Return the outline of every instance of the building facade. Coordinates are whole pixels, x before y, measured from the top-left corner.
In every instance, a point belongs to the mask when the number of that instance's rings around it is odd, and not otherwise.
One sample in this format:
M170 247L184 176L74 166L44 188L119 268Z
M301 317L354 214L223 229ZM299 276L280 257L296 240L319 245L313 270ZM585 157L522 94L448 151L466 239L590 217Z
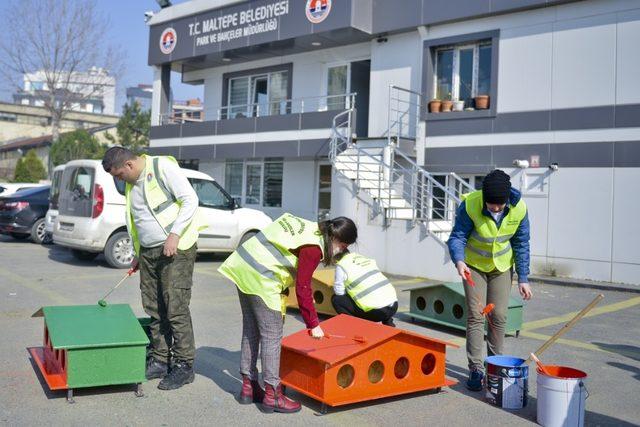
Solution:
M160 10L150 21L149 63L154 69L151 148L157 154L170 154L214 176L241 204L262 209L273 217L285 211L310 218L344 215L354 218L359 227L358 251L376 258L384 271L447 280L457 279L444 245L461 195L481 186L482 176L496 167L507 171L528 205L532 229L531 242L532 273L602 281L638 283L640 259L633 236L640 236L640 225L631 218L639 203L629 194L640 178L640 57L635 52L640 35L640 5L634 0L532 0L525 2L482 0L443 2L439 0L404 0L402 9L393 0L269 0L208 2L195 0ZM167 124L160 119L169 112L170 71L180 72L183 82L204 86L204 122Z
M98 114L115 115L115 101L116 79L109 75L108 71L101 68L93 67L88 72L74 72L70 75L63 75L57 78L60 83L56 89L57 93L55 98L55 102L68 104L70 110ZM13 99L16 104L41 107L49 100L50 93L47 72L40 70L23 76L24 88L13 95Z
M152 93L153 89L152 85L144 84L140 84L134 87L128 87L126 90L126 103L129 105L133 105L133 103L138 103L142 111L151 111L151 105Z

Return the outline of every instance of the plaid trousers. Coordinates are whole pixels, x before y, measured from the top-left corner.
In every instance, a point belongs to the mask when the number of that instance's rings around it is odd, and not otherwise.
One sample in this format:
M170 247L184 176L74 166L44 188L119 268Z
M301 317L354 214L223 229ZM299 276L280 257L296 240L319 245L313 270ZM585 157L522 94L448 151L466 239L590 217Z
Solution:
M270 309L260 297L255 295L245 294L238 289L239 299L242 312L243 324L241 347L241 353L240 374L248 376L256 381L258 377L257 362L259 351L264 382L276 388L280 381L279 375L281 344L283 333L283 320L281 312Z

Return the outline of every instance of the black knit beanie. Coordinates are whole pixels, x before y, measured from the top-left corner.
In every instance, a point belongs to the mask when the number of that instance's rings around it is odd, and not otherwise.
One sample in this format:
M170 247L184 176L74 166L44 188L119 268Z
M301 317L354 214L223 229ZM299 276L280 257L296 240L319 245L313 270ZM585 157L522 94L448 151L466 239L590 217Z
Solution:
M497 169L486 175L483 181L482 188L484 202L494 204L506 204L509 200L511 187L510 176L501 170Z

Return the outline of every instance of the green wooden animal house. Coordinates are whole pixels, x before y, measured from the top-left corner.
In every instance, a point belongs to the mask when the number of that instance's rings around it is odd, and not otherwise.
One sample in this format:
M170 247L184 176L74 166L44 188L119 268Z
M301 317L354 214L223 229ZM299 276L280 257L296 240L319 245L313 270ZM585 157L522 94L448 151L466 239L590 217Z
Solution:
M410 289L410 310L407 314L413 318L466 331L467 311L463 283L445 283L437 285L432 285ZM523 317L523 303L510 296L507 317L506 334L513 334L517 337L522 327ZM477 309L482 310L484 306Z
M67 400L73 404L73 389L126 384L136 384L136 396L142 396L141 383L146 381L145 376L146 349L149 341L140 322L127 304L116 304L103 307L95 305L61 306L42 307L33 317L44 316L44 333L43 346L28 349L50 390L67 390Z

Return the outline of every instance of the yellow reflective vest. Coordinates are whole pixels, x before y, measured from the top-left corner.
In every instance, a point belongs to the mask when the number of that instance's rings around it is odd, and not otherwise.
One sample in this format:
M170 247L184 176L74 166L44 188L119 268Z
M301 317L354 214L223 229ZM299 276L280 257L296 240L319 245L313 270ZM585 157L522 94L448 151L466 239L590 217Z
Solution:
M155 219L165 231L168 236L174 223L178 216L181 204L167 188L162 180L159 163L161 157L143 155L145 162L143 192L146 203ZM178 242L178 249L183 250L191 248L197 241L200 230L207 227L201 211L198 207L196 213L187 227L183 231ZM126 224L131 236L136 256L140 255L140 242L133 218L131 206L131 196L132 184L126 183L125 189L126 209ZM170 156L162 157L177 164L176 159Z
M511 247L510 240L516 232L527 212L527 207L522 199L514 206L510 206L508 213L503 218L499 229L493 218L482 214L484 206L482 191L478 191L462 196L466 206L466 211L474 224L474 228L467 241L465 249L465 263L483 272L490 272L496 270L503 272L509 270L514 264L514 255Z
M256 295L260 297L271 310L282 311L281 296L285 289L294 284L297 270L298 258L291 252L297 248L307 245L317 245L324 253L324 241L319 230L317 222L297 217L286 212L256 235L245 242L232 253L218 269L220 273L235 283L239 290L245 294Z
M353 253L348 253L340 259L337 263L345 272L347 277L345 281L345 289L348 294L358 306L365 312L375 309L386 307L397 301L397 296L394 287L384 275L379 270L375 260Z

